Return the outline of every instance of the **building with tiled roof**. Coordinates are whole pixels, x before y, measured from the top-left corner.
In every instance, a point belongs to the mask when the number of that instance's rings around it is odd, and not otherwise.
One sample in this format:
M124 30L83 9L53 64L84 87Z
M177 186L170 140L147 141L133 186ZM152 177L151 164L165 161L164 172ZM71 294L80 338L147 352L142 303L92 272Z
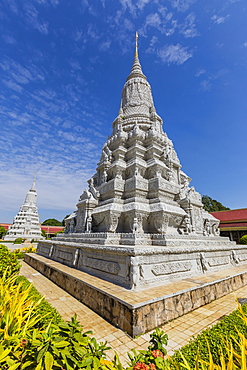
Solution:
M62 226L54 226L40 225L41 229L42 230L46 232L47 237L51 237L55 236L56 233L59 232L63 231L64 227ZM8 228L13 224L5 223L0 223L0 226L2 226L6 229L4 230L8 230Z
M236 240L234 241L239 242L239 240L243 235L247 235L247 208L241 208L243 209L229 210L224 211L212 212L213 216L220 220L220 226L219 224L220 231L220 235L223 236L227 236L232 240Z

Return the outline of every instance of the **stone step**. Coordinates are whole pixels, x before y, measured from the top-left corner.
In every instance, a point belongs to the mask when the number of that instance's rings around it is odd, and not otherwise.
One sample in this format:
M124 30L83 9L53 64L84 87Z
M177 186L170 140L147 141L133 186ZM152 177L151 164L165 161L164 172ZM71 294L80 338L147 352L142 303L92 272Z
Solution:
M31 266L107 320L133 337L154 329L154 328L194 310L246 285L247 283L247 264L222 270L212 273L184 279L180 281L167 284L157 287L149 288L138 292L130 290L73 268L36 254L25 254L25 261Z

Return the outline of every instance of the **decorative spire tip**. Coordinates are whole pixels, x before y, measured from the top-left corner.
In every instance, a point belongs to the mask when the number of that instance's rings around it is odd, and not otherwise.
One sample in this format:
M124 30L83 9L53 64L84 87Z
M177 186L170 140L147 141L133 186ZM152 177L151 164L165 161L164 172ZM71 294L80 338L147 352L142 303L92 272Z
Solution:
M135 58L138 58L138 33L136 30L135 41L136 39L135 50Z

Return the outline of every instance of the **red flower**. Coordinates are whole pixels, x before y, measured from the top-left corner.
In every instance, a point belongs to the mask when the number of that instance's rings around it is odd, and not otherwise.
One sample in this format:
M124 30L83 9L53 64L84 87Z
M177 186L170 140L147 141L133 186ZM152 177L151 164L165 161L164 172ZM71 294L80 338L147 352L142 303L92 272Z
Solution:
M152 370L156 370L156 368L155 364L151 363L149 363L149 369Z
M134 365L133 370L149 370L149 366L144 363L140 362L138 362Z
M155 358L160 357L164 358L164 354L159 350L158 349L156 350L151 351L152 356Z
M29 340L23 339L20 341L20 346L23 347L25 347L27 345L28 341Z

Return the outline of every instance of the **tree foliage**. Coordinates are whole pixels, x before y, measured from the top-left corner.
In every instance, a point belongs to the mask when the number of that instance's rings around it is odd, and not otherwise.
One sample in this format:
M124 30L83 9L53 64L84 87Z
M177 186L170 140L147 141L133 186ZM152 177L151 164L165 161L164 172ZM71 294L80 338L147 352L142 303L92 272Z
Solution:
M6 236L7 231L4 227L0 225L0 238L2 238L5 234Z
M1 260L0 267L0 280L4 275L6 279L7 278L13 275L17 275L19 273L20 267L17 256L15 254L8 250L8 248L4 245L0 244L0 262Z
M247 245L247 235L243 235L240 239L239 243L242 244Z
M202 202L204 206L204 209L209 212L214 212L226 210L230 210L231 209L224 206L219 202L206 195L203 195L202 198Z
M43 222L42 225L53 226L62 226L62 223L56 219L54 218L50 219L48 219Z
M66 215L62 221L62 226L65 226L65 219L71 215L69 214L70 215Z

